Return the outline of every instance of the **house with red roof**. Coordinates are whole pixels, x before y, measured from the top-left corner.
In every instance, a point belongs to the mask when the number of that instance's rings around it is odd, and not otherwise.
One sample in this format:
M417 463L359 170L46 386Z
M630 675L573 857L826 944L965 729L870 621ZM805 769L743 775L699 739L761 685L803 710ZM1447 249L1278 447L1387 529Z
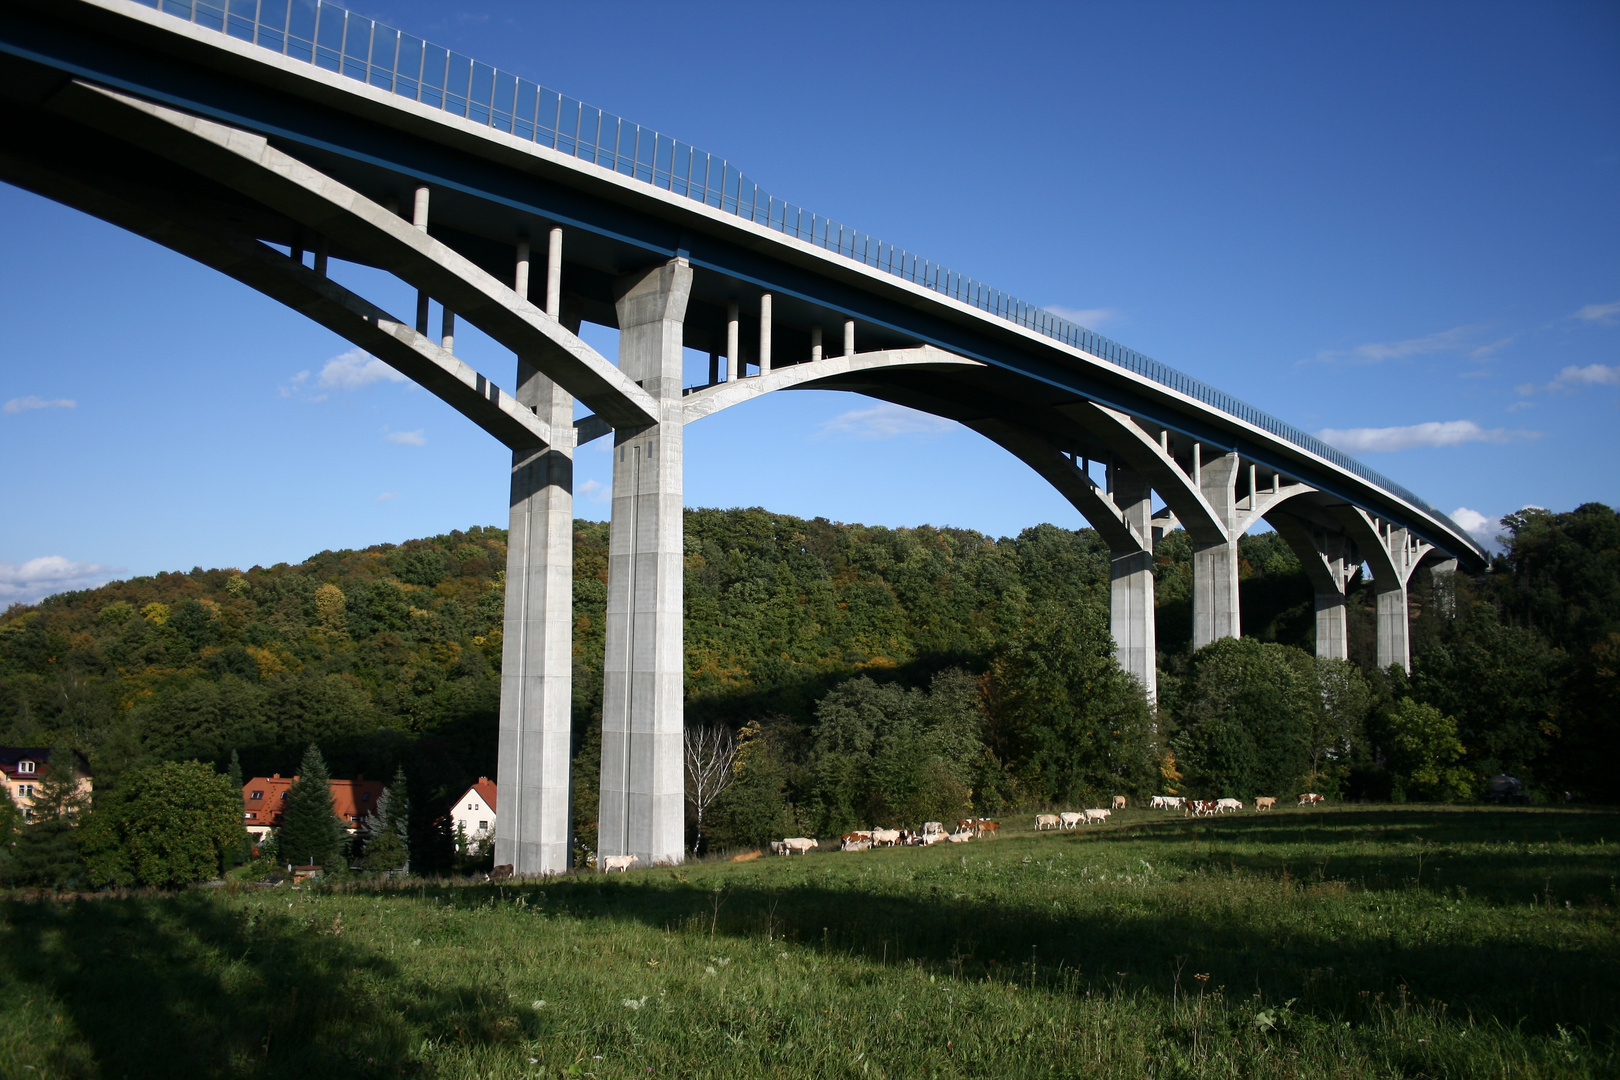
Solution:
M245 828L258 840L262 840L270 830L280 826L289 788L298 777L283 778L279 773L268 777L256 777L243 785L243 815ZM355 834L374 811L385 787L381 781L367 781L362 774L353 780L332 779L328 782L335 814L350 835Z
M496 817L497 785L486 777L480 777L476 783L470 787L452 809L452 828L468 837L468 855L477 856L493 841Z

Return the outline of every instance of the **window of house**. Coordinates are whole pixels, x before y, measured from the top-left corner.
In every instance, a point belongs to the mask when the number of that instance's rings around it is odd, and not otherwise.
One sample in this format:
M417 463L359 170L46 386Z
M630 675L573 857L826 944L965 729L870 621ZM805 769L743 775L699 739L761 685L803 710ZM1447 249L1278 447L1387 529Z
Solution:
M348 821L353 822L357 820L355 815L347 815Z
M23 760L18 762L18 772L24 774L34 774L36 771L36 763L30 760Z
M361 802L369 802L370 797L369 792L361 793Z
M249 799L253 801L262 800L263 796L263 790L255 790L250 793Z
M288 792L285 791L281 793L280 798L284 801L288 800Z
M477 808L476 803L469 803L467 807L468 810L476 810Z
M20 784L18 787L18 794L21 796L32 797L34 794L34 788L32 784Z
M244 812L244 818L250 820L256 819L257 815L253 812Z
M33 812L32 808L24 808L22 812L24 822L33 820Z
M487 830L489 826L488 821L479 821L478 826L479 830Z

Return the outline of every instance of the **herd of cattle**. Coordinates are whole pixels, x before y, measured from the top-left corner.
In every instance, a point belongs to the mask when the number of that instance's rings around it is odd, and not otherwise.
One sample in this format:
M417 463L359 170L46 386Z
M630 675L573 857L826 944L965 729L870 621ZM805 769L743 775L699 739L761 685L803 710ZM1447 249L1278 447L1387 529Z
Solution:
M957 820L954 830L947 831L942 822L926 822L918 832L908 829L871 829L846 833L839 839L842 851L864 851L875 847L928 846L938 842L959 843L995 837L1001 827L1000 822L985 818ZM1111 807L1035 815L1035 830L1074 829L1083 824L1103 824L1113 811L1127 809L1127 796L1112 796ZM1245 809L1244 802L1231 798L1204 800L1165 795L1151 797L1149 807L1158 810L1180 810L1187 816L1208 816ZM772 855L806 854L820 846L816 838L796 837L770 842ZM625 871L639 859L634 855L610 855L601 860L602 872ZM1299 807L1323 804L1325 797L1314 792L1299 795ZM1274 809L1276 797L1257 797L1254 801L1256 811ZM510 865L495 868L496 875L511 876Z
M920 830L876 828L845 833L840 838L840 851L865 851L875 847L928 846L938 842L959 843L995 837L1001 826L999 822L984 818L958 820L953 830L947 831L942 822L925 822ZM1101 824L1116 810L1127 809L1127 796L1112 796L1111 807L1035 815L1035 830L1072 830L1083 824ZM1231 798L1208 800L1189 799L1182 796L1153 796L1150 800L1150 809L1180 810L1187 816L1210 816L1231 811L1242 811L1245 807L1242 801ZM821 846L816 838L795 837L770 842L770 850L773 855L805 854ZM1299 807L1322 804L1326 797L1315 793L1299 795ZM1276 797L1258 797L1254 801L1256 811L1274 809Z

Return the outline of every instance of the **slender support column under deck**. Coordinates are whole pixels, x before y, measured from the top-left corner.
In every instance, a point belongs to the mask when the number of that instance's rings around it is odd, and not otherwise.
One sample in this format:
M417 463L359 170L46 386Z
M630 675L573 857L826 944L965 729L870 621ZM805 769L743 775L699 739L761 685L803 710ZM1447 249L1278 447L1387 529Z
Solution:
M1110 609L1110 628L1115 644L1116 657L1121 666L1141 683L1150 702L1156 701L1156 659L1153 560L1151 551L1130 550L1110 553L1111 590ZM1145 538L1151 535L1151 489L1145 478L1125 467L1110 469L1113 498L1128 522Z
M539 449L513 452L503 640L497 778L501 802L496 816L495 865L512 865L516 874L549 874L567 871L570 861L570 808L573 514L572 507L573 399L559 387L520 358L516 398L548 421L559 444Z
M819 324L811 327L811 361L817 361L823 359L823 329Z
M688 262L681 259L619 281L620 370L640 383L659 402L660 422L647 428L615 432L604 674L602 759L598 856L635 854L643 865L681 862L684 853L683 698L683 580L682 443L684 416L681 402L683 327L692 274Z
M454 352L455 316L454 311L446 306L441 308L441 347L447 352Z
M1227 530L1227 539L1193 543L1193 648L1198 649L1220 638L1241 636L1238 579L1238 543L1235 484L1239 461L1237 453L1229 453L1204 461L1201 446L1194 444L1194 475L1200 488Z
M727 362L727 382L735 382L739 376L739 310L737 302L727 304L727 348L726 352Z
M855 321L852 319L846 319L844 325L844 354L846 357L855 355Z
M549 233L547 272L546 301L545 312L555 318L560 318L562 243L564 233L560 227L553 227Z
M412 218L413 227L426 232L428 224L429 200L429 189L426 185L415 188ZM429 304L429 295L426 290L419 289L417 298L416 327L417 332L425 336L428 332Z
M770 373L772 366L771 341L772 329L772 294L764 293L761 297L761 306L759 352L759 368L762 376Z
M520 238L517 245L514 275L514 291L523 299L528 299L529 294L531 251L529 242L527 238Z

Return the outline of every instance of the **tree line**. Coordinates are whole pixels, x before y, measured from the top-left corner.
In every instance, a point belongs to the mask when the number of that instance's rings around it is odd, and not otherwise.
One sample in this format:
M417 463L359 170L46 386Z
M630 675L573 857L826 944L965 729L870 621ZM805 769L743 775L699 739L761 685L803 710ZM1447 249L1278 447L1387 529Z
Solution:
M1108 551L1094 532L1039 525L1006 539L950 528L885 529L741 509L686 512L686 719L735 733L734 781L715 803L703 831L712 846L753 843L770 834L918 820L1168 790L1248 797L1304 786L1348 799L1475 798L1485 777L1511 771L1544 797L1560 791L1612 802L1620 636L1620 514L1597 503L1566 513L1527 510L1504 520L1506 549L1485 575L1413 580L1413 672L1375 668L1371 583L1351 586L1351 661L1325 662L1314 657L1311 589L1296 558L1274 533L1243 537L1240 546L1244 637L1190 651L1191 549L1184 532L1170 533L1155 548L1161 694L1155 710L1112 660L1107 621ZM457 862L444 811L478 775L494 775L506 537L501 529L476 528L401 544L321 553L299 564L155 575L14 606L0 617L0 736L11 745L71 747L87 756L109 805L161 767L195 761L224 776L234 754L246 775L293 774L313 744L338 776L400 777L412 794L402 836L416 870L441 873ZM574 819L581 852L594 847L608 533L606 523L576 521L574 585Z

